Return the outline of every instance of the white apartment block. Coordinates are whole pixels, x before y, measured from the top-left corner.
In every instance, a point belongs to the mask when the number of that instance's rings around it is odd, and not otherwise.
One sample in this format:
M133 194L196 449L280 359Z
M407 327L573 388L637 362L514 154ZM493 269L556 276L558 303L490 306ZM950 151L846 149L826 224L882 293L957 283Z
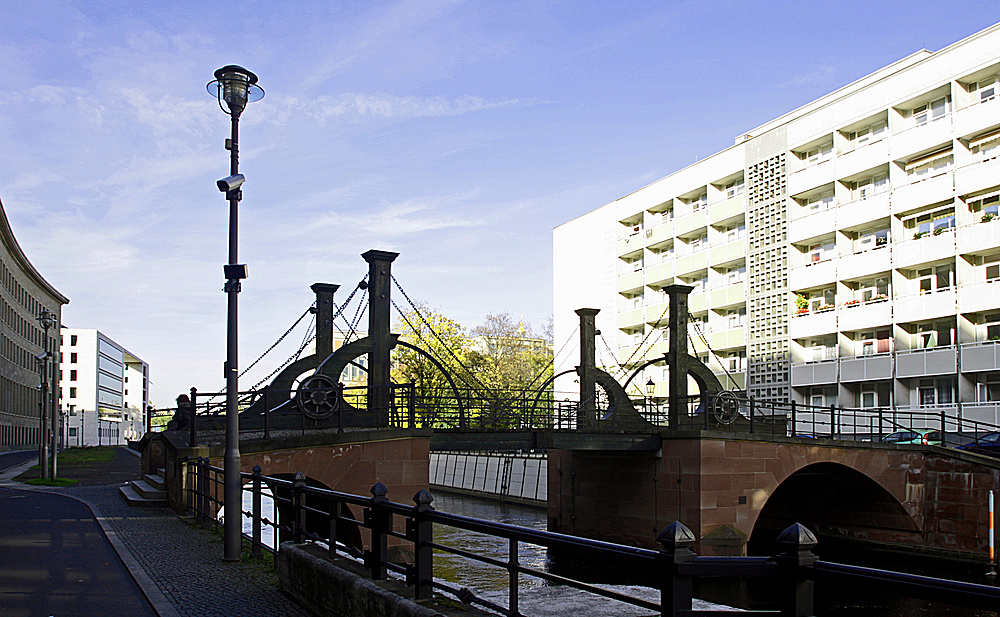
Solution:
M920 51L745 134L732 147L554 229L554 306L556 342L566 341L579 323L573 309L601 308L597 324L606 345L598 343L599 365L635 367L664 353L667 298L660 289L669 284L690 284L690 350L713 368L725 387L760 398L827 406L940 409L997 424L1000 402L1000 197L1000 23L937 52ZM665 366L647 368L658 395L666 395ZM574 347L556 359L557 365L578 361ZM556 387L572 391L572 374Z
M146 431L149 404L148 399L149 369L148 364L96 329L62 328L61 333L60 373L61 405L63 413L63 443L69 446L118 445L140 438Z

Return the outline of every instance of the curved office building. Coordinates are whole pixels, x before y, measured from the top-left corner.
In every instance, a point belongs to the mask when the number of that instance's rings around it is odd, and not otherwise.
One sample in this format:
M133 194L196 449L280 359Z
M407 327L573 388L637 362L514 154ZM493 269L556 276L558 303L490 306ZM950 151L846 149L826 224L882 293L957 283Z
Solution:
M0 204L0 451L38 447L40 431L40 374L38 357L48 350L54 354L58 353L62 306L70 301L48 283L30 263L16 241L1 203ZM38 316L46 309L57 317L55 326L49 328L47 345ZM59 392L55 383L48 392ZM50 371L55 363L50 361Z

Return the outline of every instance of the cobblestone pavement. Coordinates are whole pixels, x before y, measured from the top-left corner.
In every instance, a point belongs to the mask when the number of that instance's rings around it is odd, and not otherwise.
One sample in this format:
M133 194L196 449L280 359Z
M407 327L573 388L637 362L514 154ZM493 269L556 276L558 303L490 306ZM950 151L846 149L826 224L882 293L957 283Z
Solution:
M149 578L179 615L192 617L269 616L308 617L309 613L278 591L276 571L267 563L245 560L239 563L223 562L221 535L183 522L171 510L164 508L131 508L119 497L118 486L64 488L61 492L84 499L98 508L104 523L112 528L120 541L132 555Z

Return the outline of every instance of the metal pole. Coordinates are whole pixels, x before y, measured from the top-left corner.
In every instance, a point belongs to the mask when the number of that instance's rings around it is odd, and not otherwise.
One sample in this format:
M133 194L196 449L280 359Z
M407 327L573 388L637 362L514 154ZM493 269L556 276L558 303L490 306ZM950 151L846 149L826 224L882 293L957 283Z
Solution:
M988 494L989 516L989 569L986 576L996 576L997 574L995 567L995 531L994 527L995 517L994 511L995 499L995 492L991 489Z
M241 511L241 486L240 475L241 457L239 449L238 386L238 342L237 337L239 280L230 280L227 284L228 307L227 314L227 345L226 378L227 395L226 408L226 447L224 461L224 503L230 505L230 511ZM241 516L229 516L224 519L224 561L239 561L242 547L241 530ZM238 262L238 208L240 193L239 189L228 192L230 217L229 222L229 266L235 266ZM231 175L238 174L238 133L239 113L235 110L231 115L232 124L230 149L231 157Z

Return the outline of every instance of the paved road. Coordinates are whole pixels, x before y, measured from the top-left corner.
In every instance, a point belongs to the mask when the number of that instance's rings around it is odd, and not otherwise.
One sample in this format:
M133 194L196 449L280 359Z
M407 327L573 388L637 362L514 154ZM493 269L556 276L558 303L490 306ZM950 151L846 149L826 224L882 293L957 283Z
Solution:
M7 469L37 458L37 450L27 450L23 451L5 452L0 453L0 472Z
M105 536L89 508L77 500L61 495L0 487L0 617L127 615L131 617L157 617L155 612ZM6 456L0 466L6 466Z

